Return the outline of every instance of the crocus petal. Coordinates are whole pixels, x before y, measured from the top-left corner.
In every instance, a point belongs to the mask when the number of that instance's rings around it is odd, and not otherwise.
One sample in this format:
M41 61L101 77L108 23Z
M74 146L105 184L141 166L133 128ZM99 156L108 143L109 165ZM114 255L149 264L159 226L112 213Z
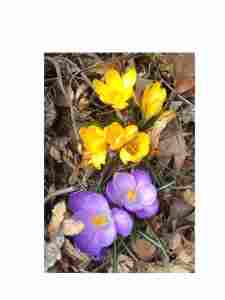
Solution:
M104 165L106 162L107 151L105 149L104 151L100 151L96 153L91 154L91 156L90 161L93 166L97 169L100 170L103 164Z
M93 87L95 91L98 95L103 103L108 104L112 103L111 102L109 91L109 89L107 85L101 81L96 79L93 82Z
M106 200L102 195L98 193L90 192L82 191L84 192L74 192L69 195L68 207L75 213L76 211L84 209L88 209L92 211L92 213L97 213L103 211L107 211L109 213L110 209Z
M101 245L101 247L107 247L111 245L116 238L117 237L117 233L116 229L113 218L112 221L113 223L110 224L104 229L97 231L96 236L96 237L98 240L99 245Z
M128 89L132 89L136 82L137 75L136 73L136 69L133 67L132 67L122 76L123 86Z
M116 226L117 232L124 237L127 237L131 232L133 228L133 220L129 213L128 213L124 210L123 209L113 208L112 211L113 218Z
M110 146L111 150L116 150L120 148L124 145L126 141L125 138L126 137L125 133L125 129L117 122L114 122L108 126L104 128L105 132L106 141Z
M124 164L127 164L129 161L134 162L138 162L143 158L149 153L150 145L150 140L149 136L145 133L143 132L139 132L133 140L132 140L123 147L120 152L120 158Z
M131 171L131 173L135 178L137 186L141 186L150 184L152 183L151 176L150 178L149 173L143 170L139 169L135 169Z
M88 127L81 127L79 131L80 136L82 140L87 151L92 152L90 153L95 153L97 152L106 150L105 135L104 130L97 126L94 126L92 125Z
M133 176L127 172L116 172L113 177L113 183L114 189L119 191L121 195L122 194L127 194L127 192L135 189L136 185L136 184L135 180Z
M105 77L106 85L110 86L108 87L112 89L118 90L122 89L123 84L122 81L121 77L119 73L119 72L114 69L108 69L105 74Z
M129 161L133 162L133 156L125 149L127 148L123 148L120 150L120 154L119 155L121 160L125 165L129 162L131 162Z
M115 204L122 207L123 203L121 200L121 195L118 190L117 192L116 190L115 190L113 185L113 181L112 180L107 183L106 190L105 189L106 196L110 203Z
M157 195L157 191L154 185L150 184L146 184L148 185L137 186L136 194L137 200L138 202L142 203L143 206L150 206L156 201Z
M156 82L151 85L146 87L144 91L143 96L141 102L141 106L145 119L148 119L159 114L165 101L167 96L166 89L161 87L161 86L160 82Z
M138 127L135 125L129 125L125 128L125 132L126 142L127 143L131 140L137 135L138 131Z
M158 200L156 201L155 201L153 205L149 206L147 206L143 209L138 211L136 211L136 216L141 219L149 218L157 214L159 210L159 204Z

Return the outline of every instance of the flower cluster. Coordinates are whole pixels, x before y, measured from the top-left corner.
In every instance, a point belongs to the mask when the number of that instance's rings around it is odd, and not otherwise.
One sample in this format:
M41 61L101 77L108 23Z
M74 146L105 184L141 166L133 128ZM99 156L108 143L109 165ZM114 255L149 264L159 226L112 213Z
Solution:
M104 78L104 82L96 79L93 82L93 87L102 102L108 105L110 105L115 109L120 110L125 109L128 105L128 101L133 97L134 93L133 88L136 82L137 77L135 68L131 67L126 73L121 76L117 70L113 69L109 69L105 74ZM139 100L138 98L139 105L142 111L143 115L145 119L149 119L153 117L158 115L161 111L163 105L166 100L167 96L166 89L161 86L160 82L155 82L147 86L146 85L142 98Z
M137 169L130 172L119 172L115 173L111 181L108 182L105 192L105 198L102 194L91 192L75 192L70 194L68 205L74 215L75 220L83 223L84 227L82 232L73 237L73 241L80 250L97 259L101 257L106 247L110 246L117 237L117 233L126 238L131 232L133 227L133 219L132 214L141 219L148 218L156 214L159 208L159 203L157 197L157 192L155 187L152 183L151 179L147 172L142 170Z
M114 122L104 128L92 125L87 127L81 127L79 133L85 149L83 153L83 159L85 163L93 165L96 169L101 169L101 166L105 164L108 151L119 151L119 155L122 162L126 165L128 162L139 163L144 157L150 153L150 137L147 133L138 131L138 127L135 125L129 125L124 128L119 122ZM103 81L95 79L93 82L93 87L100 100L107 105L111 105L116 110L120 110L124 109L129 105L128 101L135 95L134 87L136 83L137 76L135 68L131 67L127 72L121 75L116 69L110 69L106 71ZM142 97L136 101L142 112L144 120L148 120L155 116L159 115L162 110L163 105L167 97L166 89L161 86L160 82L155 82L145 87Z
M107 152L111 150L114 151L119 151L120 158L123 163L126 164L129 162L137 163L138 162L149 153L150 145L150 137L144 132L139 132L138 127L134 125L130 125L124 128L118 122L114 122L108 126L103 129L96 126L82 127L79 132L81 138L85 148L84 158L85 156L87 163L93 165L95 168L100 169L102 164L105 164L106 160Z

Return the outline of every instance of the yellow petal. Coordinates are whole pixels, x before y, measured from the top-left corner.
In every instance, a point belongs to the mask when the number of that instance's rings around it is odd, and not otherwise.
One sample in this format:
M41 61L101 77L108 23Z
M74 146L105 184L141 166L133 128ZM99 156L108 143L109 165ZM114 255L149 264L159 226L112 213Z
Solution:
M126 165L129 161L132 161L132 155L124 148L123 147L120 151L120 158L122 162Z
M104 128L105 131L106 141L110 146L111 150L116 150L120 148L125 142L125 129L117 122L113 122L112 124Z
M106 149L106 145L105 136L104 130L97 126L90 126L86 128L84 127L80 128L79 133L85 147L88 152L94 153L105 150Z
M101 165L104 165L106 161L107 151L102 151L91 155L91 159L90 161L96 169L101 169Z
M134 139L133 139L121 149L120 153L120 157L123 163L126 164L130 161L133 162L138 162L143 158L149 153L150 140L149 136L145 133L143 132L139 132L141 133L138 133Z
M110 69L106 71L105 76L105 81L107 86L111 89L121 90L123 86L123 83L120 75L119 72L114 69Z
M125 129L126 143L133 139L137 134L138 132L138 127L135 125L128 125Z
M111 104L110 96L109 93L109 89L106 84L105 85L102 81L95 79L93 82L93 87L95 91L98 95L101 101L106 104Z
M137 76L135 67L130 67L132 68L129 68L127 72L122 76L123 86L128 89L132 89L136 82L136 80Z

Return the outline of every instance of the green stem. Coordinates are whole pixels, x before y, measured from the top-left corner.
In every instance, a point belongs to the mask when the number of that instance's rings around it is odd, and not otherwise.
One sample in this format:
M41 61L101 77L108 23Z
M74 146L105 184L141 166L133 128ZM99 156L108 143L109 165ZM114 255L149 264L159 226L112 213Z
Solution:
M113 273L117 273L118 272L118 268L117 255L117 248L116 239L113 244Z

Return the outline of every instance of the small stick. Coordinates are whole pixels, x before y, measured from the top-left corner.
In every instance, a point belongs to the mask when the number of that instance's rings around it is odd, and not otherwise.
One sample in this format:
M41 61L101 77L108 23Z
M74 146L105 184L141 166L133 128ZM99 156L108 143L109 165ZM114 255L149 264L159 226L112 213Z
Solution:
M173 88L161 77L161 81L175 94L176 94L178 98L179 98L188 104L192 106L194 106L194 104L190 101L188 100L184 97L177 93L175 89Z
M159 188L158 191L164 190L165 189L176 183L175 179L174 181L171 182Z
M72 186L70 187L58 190L50 194L45 198L45 202L49 201L50 199L55 197L58 196L66 194L72 192L76 190L76 187Z

